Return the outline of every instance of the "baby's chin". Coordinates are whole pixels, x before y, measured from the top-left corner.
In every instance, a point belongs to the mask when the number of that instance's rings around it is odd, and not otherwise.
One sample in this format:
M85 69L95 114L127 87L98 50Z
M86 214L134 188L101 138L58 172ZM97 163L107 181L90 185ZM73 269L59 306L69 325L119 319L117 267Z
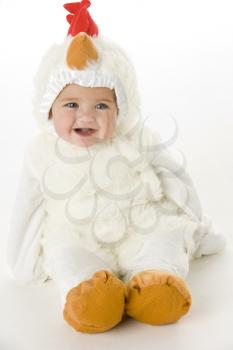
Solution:
M72 132L72 135L65 141L67 141L80 147L86 147L84 148L90 147L96 144L98 144L103 142L106 140L103 140L99 137L96 135L81 135L77 134L74 132Z
M69 134L69 132L65 133L57 132L56 130L57 135L63 139L65 141L71 144L76 145L79 147L87 148L88 147L94 146L94 145L103 143L107 142L112 138L108 135L105 135L100 133L93 135L81 135L72 130Z
M111 139L110 135L106 135L99 133L94 134L90 135L82 135L78 134L73 131L71 137L69 138L70 140L71 141L67 140L67 141L77 145L77 146L82 147L90 147L94 145L104 143Z

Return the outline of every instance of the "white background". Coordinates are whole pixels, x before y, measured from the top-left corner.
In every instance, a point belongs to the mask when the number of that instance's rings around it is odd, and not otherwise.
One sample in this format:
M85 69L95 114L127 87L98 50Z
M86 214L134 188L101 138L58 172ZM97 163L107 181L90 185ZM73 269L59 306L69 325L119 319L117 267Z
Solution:
M159 130L165 140L172 136L174 127L171 116L177 121L179 131L178 137L173 145L176 153L182 152L187 160L187 167L197 189L205 212L212 217L215 227L227 237L229 244L233 242L232 207L231 200L233 193L233 25L232 17L233 9L233 1L183 0L143 0L92 0L91 15L99 26L100 33L113 39L126 49L136 68L141 95L143 116L147 118L150 125ZM66 327L63 341L52 343L50 337L57 340L58 333L64 331L62 321L57 329L51 316L44 321L45 316L41 310L48 308L49 298L53 298L52 312L58 313L58 300L53 295L53 287L46 287L39 292L32 287L15 289L13 284L8 286L6 281L7 275L4 264L4 249L9 226L10 216L21 168L24 149L27 143L38 130L31 112L32 80L39 63L41 56L50 44L62 41L68 30L68 24L65 18L67 13L61 0L33 1L0 0L0 115L1 197L1 226L0 269L2 284L1 294L4 305L0 318L0 329L4 329L4 336L0 333L0 350L37 348L33 342L46 349L71 349L81 349L80 345L98 348L118 347L128 343L125 348L141 348L147 340L149 347L154 348L159 343L159 349L168 349L170 346L180 348L186 339L190 350L193 343L183 337L183 332L197 340L195 349L220 348L227 350L233 348L233 339L228 326L232 320L220 315L214 324L203 312L201 321L198 317L198 308L185 320L180 327L156 329L152 327L130 322L117 330L97 336L89 336L73 333ZM229 257L210 257L210 267L214 276L216 269L222 285L229 284L223 271L229 271L229 278L232 282L231 268L233 260ZM28 327L33 325L34 315L40 320L39 343L36 330L29 329L29 343L25 342ZM198 261L194 267L193 276L209 271L205 259L204 263ZM225 347L212 338L205 338L210 328L215 329L212 336L220 331ZM205 281L205 275L201 275L200 280L190 277L193 290L200 291L200 283ZM217 280L206 293L206 303L217 283L219 289L216 298L220 301L222 290ZM229 300L228 310L233 310L232 295L225 295ZM12 326L17 327L13 332L18 345L10 338ZM31 295L37 295L42 296L37 302ZM42 337L44 323L46 327L46 337ZM219 272L216 261L223 265ZM205 330L197 327L204 322ZM212 305L217 301L212 298ZM23 313L21 322L20 311ZM41 307L35 306L39 302ZM9 302L11 296L13 301Z

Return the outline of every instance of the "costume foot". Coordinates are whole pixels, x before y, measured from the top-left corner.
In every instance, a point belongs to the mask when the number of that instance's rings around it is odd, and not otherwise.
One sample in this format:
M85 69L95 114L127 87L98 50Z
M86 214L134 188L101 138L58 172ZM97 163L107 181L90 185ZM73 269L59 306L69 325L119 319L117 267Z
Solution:
M63 315L65 320L74 328L78 331L89 333L94 333L107 331L117 325L122 320L124 312L126 288L123 282L110 272L106 270L102 270L95 273L91 279L82 282L77 286L70 290L67 295Z
M141 322L153 325L158 325L172 323L180 319L183 315L187 313L191 305L191 295L185 282L181 277L162 270L146 270L135 275L127 284L127 295L128 293L125 309L126 313L131 317Z

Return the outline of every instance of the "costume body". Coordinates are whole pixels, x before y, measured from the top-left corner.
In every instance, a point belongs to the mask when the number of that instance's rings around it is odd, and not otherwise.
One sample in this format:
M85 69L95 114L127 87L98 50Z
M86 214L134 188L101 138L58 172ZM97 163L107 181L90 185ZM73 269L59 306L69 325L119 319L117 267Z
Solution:
M22 279L39 278L45 280L49 277L58 280L63 306L68 290L90 276L101 268L108 268L127 282L136 272L151 268L160 268L185 277L188 272L189 261L200 249L201 242L208 233L203 231L203 224L193 215L187 215L190 210L183 202L183 209L165 195L167 189L162 186L163 178L156 174L155 168L149 163L149 156L140 152L132 141L116 135L109 142L95 145L87 149L70 144L57 136L55 132L47 132L39 135L28 147L25 158L33 174L34 182L28 181L28 188L32 201L24 213L17 207L14 212L21 211L21 217L28 216L24 227L18 226L13 234L12 243L20 242L13 262L12 247L10 253L16 276ZM20 240L14 236L22 230L30 231L30 227L35 230L33 239L21 231L24 236ZM212 253L221 248L219 236L215 236L219 245L210 247L205 253ZM35 251L30 262L27 252L23 251L26 246L28 251ZM28 271L27 263L30 263L31 271ZM177 178L174 177L176 187ZM20 225L19 221L14 224Z
M66 310L63 317L77 330L85 332L96 332L111 328L121 320L124 309L124 288L105 271L111 272L125 282L143 285L143 279L136 280L131 278L141 271L157 270L158 280L153 281L155 285L163 281L164 275L160 276L161 271L185 278L188 272L190 259L204 255L216 253L224 248L225 240L221 235L215 233L206 217L202 213L198 198L189 176L185 171L176 173L179 166L170 156L168 152L160 147L144 154L139 151L136 133L130 141L125 138L113 137L112 142L96 145L89 150L72 145L61 139L54 132L48 131L40 134L28 147L25 154L24 165L12 216L12 221L8 244L7 259L15 279L23 281L45 281L49 278L53 279L59 288L63 309L68 295L72 297L71 292L86 281L90 281L91 276L96 273L94 281L99 286L102 281L110 281L116 294L110 294L108 305L105 298L102 303L97 295L92 296L99 302L93 305L96 315L108 314L115 315L109 326L109 319L98 329L72 322ZM168 312L164 311L161 318L157 318L155 323L153 315L144 319L133 312L142 301L128 306L128 314L137 319L150 324L173 322L178 316L163 319ZM153 136L155 145L161 146L160 139L147 130L146 140ZM190 304L190 295L187 295L182 305ZM165 275L166 279L163 283L167 283L171 275ZM112 310L112 305L116 305L116 310ZM142 293L142 298L146 300L146 296Z

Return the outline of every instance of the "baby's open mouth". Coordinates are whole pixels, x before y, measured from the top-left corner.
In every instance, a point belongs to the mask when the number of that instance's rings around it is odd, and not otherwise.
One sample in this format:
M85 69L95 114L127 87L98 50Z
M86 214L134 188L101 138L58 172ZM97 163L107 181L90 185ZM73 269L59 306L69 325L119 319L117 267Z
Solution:
M96 129L90 128L75 128L74 131L78 134L82 136L87 136L91 135L95 133Z

